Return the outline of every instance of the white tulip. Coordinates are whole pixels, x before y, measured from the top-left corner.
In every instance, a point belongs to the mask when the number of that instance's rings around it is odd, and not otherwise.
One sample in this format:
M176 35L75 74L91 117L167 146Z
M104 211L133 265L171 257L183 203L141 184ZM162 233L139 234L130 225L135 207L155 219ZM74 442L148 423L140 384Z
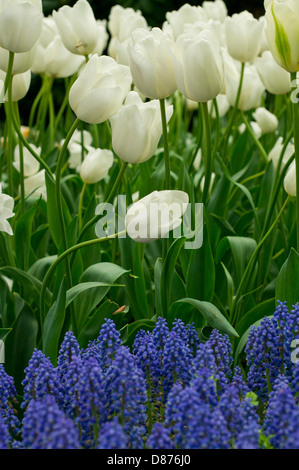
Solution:
M295 159L290 165L290 166L284 179L284 188L287 193L291 196L296 196L296 164Z
M280 67L274 59L270 51L265 51L261 57L257 57L254 63L261 79L267 91L273 94L277 95L281 94L285 94L289 92L291 88L291 84L290 75L287 71Z
M219 116L220 118L226 115L230 107L230 104L225 94L220 94L216 97L216 101L217 103ZM212 101L209 101L208 104L209 111L212 109L211 117L214 119L217 117L215 108Z
M213 99L222 91L224 82L224 70L223 61L218 41L210 30L204 30L198 34L183 34L179 36L175 44L175 56L174 61L175 77L179 91L187 98L194 101L203 102L207 102Z
M267 22L266 33L270 50L276 62L288 72L295 72L299 71L299 42L298 38L299 24L299 17L298 0L266 0L265 5L266 12L265 17Z
M39 171L40 164L33 156L26 147L23 147L23 152L24 172L24 176L26 177L31 176L35 174ZM19 173L20 171L20 152L19 145L17 145L14 150L14 160L13 165ZM31 144L32 149L40 156L41 154L41 147L37 147L33 144Z
M93 55L82 71L70 90L69 97L69 102L71 107L79 119L88 123L100 123L105 121L112 115L117 112L130 89L132 79L130 71L127 66L117 64L113 58L106 56Z
M227 16L227 8L225 2L222 0L217 0L213 1L204 1L202 5L209 19L217 20L223 22Z
M65 46L68 50L74 54L83 55L85 56L94 52L98 43L98 26L91 7L87 0L78 0L73 7L65 6L61 7L57 12L53 10L53 17L57 25L60 35Z
M132 45L128 47L130 59L130 67L133 79L135 85L141 93L149 98L156 99L162 99L170 96L177 89L175 78L172 56L174 47L174 43L172 37L158 28L154 28L150 31L143 29L138 29L133 32L131 36L132 40Z
M247 11L244 11L239 14L235 14L231 17L227 17L224 22L227 48L229 53L234 59L244 63L253 61L258 54L261 48L263 33L263 27L262 23L255 19L252 14Z
M102 55L103 52L107 45L108 39L107 25L107 21L105 20L96 20L98 30L97 39L97 44L93 52L99 54L97 55Z
M279 122L276 116L265 108L263 107L258 107L253 114L253 116L256 121L262 130L263 133L270 133L275 131L278 127Z
M80 176L83 181L88 184L93 184L98 182L107 176L109 170L113 164L113 152L109 150L105 149L97 149L93 148L89 150L80 167Z
M269 51L269 46L266 34L266 28L267 24L265 16L260 16L258 20L263 26L263 30L261 47L258 55L262 55L265 51Z
M2 192L2 185L0 182L0 231L8 233L9 235L13 235L13 232L11 227L7 219L13 217L14 215L13 211L14 203L14 199L10 196Z
M274 171L277 168L281 153L283 149L283 138L279 137L274 146L269 153L268 157L273 163ZM294 154L295 150L294 144L290 142L287 146L282 160L282 165L281 169L286 164L293 154Z
M250 125L257 139L259 139L263 133L261 128L257 122L251 120ZM246 131L246 127L245 123L242 123L239 127L239 133L242 134Z
M0 47L16 53L23 53L31 50L38 38L41 32L43 15L42 12L42 5L41 0L0 0Z
M175 40L178 36L184 32L184 28L186 24L192 24L199 21L207 21L208 17L206 11L200 6L192 6L188 4L184 4L179 10L166 13L166 18L171 27L173 34Z
M241 93L238 105L238 109L245 111L255 108L260 106L261 99L265 89L261 81L254 65L248 65L246 64L244 72L243 84L242 85ZM236 99L240 78L240 74L236 69L234 70L226 68L226 92L227 98L231 106L234 106Z
M121 159L129 163L140 163L145 161L152 157L156 151L160 139L162 134L162 126L159 100L154 100L143 103L137 92L132 91L128 95L124 104L119 111L119 112L110 118L112 130L112 145L115 152ZM172 115L173 111L173 106L166 106L166 118L168 122Z
M12 75L23 73L30 69L32 65L34 57L36 46L36 44L30 51L21 53L15 53L12 71ZM9 61L9 51L0 47L0 67L3 71L7 72L8 63Z
M129 207L125 219L125 224L128 235L137 242L147 243L157 239L167 237L168 233L181 225L182 221L182 216L187 208L189 200L188 194L182 191L164 190L166 191L155 191L141 199Z
M22 99L27 93L29 89L31 80L31 72L29 69L28 71L20 74L14 75L12 81L12 101L18 101ZM1 70L0 71L0 80L1 80L5 81L6 73ZM4 98L4 101L7 101L7 92Z
M29 177L24 179L24 187L25 195L26 197L30 195L30 197L37 198L42 197L45 201L47 200L47 196L45 178L45 171L43 168L42 170Z

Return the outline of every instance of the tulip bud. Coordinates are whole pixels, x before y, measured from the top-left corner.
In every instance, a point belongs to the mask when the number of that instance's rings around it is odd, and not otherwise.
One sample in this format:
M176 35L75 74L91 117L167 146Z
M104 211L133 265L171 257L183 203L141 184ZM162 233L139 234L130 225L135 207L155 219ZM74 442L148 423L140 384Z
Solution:
M26 197L30 195L30 197L38 198L41 197L46 201L47 201L47 194L45 180L45 171L43 168L42 170L29 177L24 179L24 187L25 195Z
M194 101L203 102L207 102L213 99L222 91L224 80L224 72L223 61L218 41L210 30L203 30L198 35L194 34L183 34L179 36L175 44L175 54L174 61L175 77L179 91L187 98Z
M41 0L28 0L24 1L20 0L0 0L0 47L16 53L23 53L31 50L38 38L41 32L43 15L42 12L42 5Z
M235 14L231 17L227 17L224 22L227 48L229 53L234 59L244 63L253 61L258 54L261 48L263 33L263 27L262 23L255 19L252 14L247 11L244 11L239 14Z
M80 176L83 181L88 184L93 184L98 182L107 176L109 170L113 164L113 152L109 150L103 149L99 149L91 148L82 163L80 169Z
M165 238L169 232L179 226L182 221L182 216L186 209L189 199L188 194L182 191L164 190L166 191L155 191L146 196L129 207L125 219L125 224L128 235L137 242L145 243L153 241L160 238Z
M95 124L103 122L112 115L117 112L130 89L132 79L129 68L126 66L117 64L111 57L93 55L82 71L70 90L69 97L69 102L71 107L79 119L86 122Z
M280 136L274 146L269 153L268 157L273 163L274 170L276 170L280 157L281 153L283 149L283 138L281 137ZM290 142L287 146L283 157L282 163L282 167L286 164L293 154L294 154L295 150L294 144Z
M132 34L132 46L128 47L130 59L130 67L134 84L143 95L149 98L156 99L162 99L170 96L177 88L175 80L174 70L172 58L172 53L174 46L173 40L169 35L158 28L154 28L150 31L139 29L135 30Z
M254 63L261 79L267 91L273 94L277 95L281 94L285 94L289 92L291 88L290 78L290 74L278 65L274 59L270 51L265 51L261 57L257 57Z
M2 192L2 184L0 184L0 231L8 233L9 235L13 235L13 232L11 227L7 219L13 217L14 215L13 211L14 203L14 199L10 196Z
M200 6L192 6L188 4L184 4L179 10L166 13L166 18L171 27L173 34L174 39L177 39L178 36L184 32L184 28L186 24L192 24L199 21L207 21L208 17L206 11Z
M57 12L53 10L53 16L65 47L72 53L85 56L94 52L98 42L98 26L91 7L87 0L78 0L73 7L65 6L61 7Z
M262 107L258 108L257 108L253 115L254 118L262 130L263 133L270 133L275 131L278 127L278 120L276 116L272 113L266 109Z
M27 93L29 89L31 80L31 72L29 69L28 71L20 74L14 75L12 81L12 101L18 101L24 97ZM1 80L5 81L6 73L1 70L0 71L0 80ZM7 101L7 92L4 98L4 101Z
M291 196L296 196L296 164L295 159L290 165L290 166L284 179L284 188L287 193Z
M25 146L23 149L24 175L26 177L31 176L35 174L39 171L40 164L29 151ZM14 150L14 160L13 165L19 173L20 171L20 152L19 145L17 145ZM37 148L34 144L31 144L32 149L39 155L41 154L41 147Z
M299 71L299 42L298 38L299 24L299 19L298 0L268 0L265 4L266 13L265 16L267 22L266 33L270 50L276 62L288 72L295 72Z
M159 101L155 100L143 103L137 92L130 92L127 97L124 104L117 114L110 118L112 130L112 143L113 149L118 156L123 160L130 163L141 163L147 160L153 156L157 149L158 144L162 134L162 126ZM166 111L166 118L168 122L172 115L173 111L173 106L167 106Z

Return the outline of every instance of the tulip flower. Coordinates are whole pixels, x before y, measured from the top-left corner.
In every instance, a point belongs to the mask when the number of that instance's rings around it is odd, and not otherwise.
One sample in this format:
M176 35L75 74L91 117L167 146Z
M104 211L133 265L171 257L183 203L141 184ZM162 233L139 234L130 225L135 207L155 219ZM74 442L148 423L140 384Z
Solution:
M14 216L13 210L14 204L14 199L10 196L2 192L2 185L0 182L0 231L8 233L9 235L13 235L13 232L11 227L8 221L6 220Z
M298 0L267 0L265 3L265 7L266 11L265 16L267 22L266 33L270 50L276 62L288 72L295 72L299 71L299 42L298 38L299 24L299 17Z
M23 150L24 172L24 176L27 177L31 176L35 174L39 171L40 164L32 155L26 147L24 147ZM17 145L14 150L14 160L13 164L17 171L20 172L20 154L19 145ZM31 144L31 148L39 155L41 154L41 147L37 148L34 144Z
M82 71L70 90L69 97L69 102L71 107L79 119L86 122L95 124L103 122L118 111L130 89L132 79L129 68L126 66L117 64L113 58L106 56L93 55Z
M29 69L28 71L20 74L14 75L12 81L12 101L16 102L23 98L27 93L29 89L31 80L31 72ZM0 80L5 80L6 73L1 70L0 71ZM7 92L4 98L4 101L7 101Z
M41 0L28 0L24 1L20 0L0 0L0 47L1 47L15 53L23 53L31 50L38 38L41 32L43 15L42 12L42 4Z
M121 44L128 41L133 31L139 28L148 29L147 23L145 19L142 15L140 10L135 11L133 8L125 8L120 5L115 5L111 8L110 12L108 24L108 28L111 34L111 39L108 48L108 54L115 59L117 58L116 51L116 42Z
M30 69L32 65L34 58L35 51L36 45L30 51L21 53L15 53L12 71L13 75L24 73ZM0 69L6 72L8 67L9 57L9 51L0 47Z
M198 35L194 34L183 34L179 36L175 44L175 54L174 61L175 77L179 91L188 99L199 102L207 102L215 98L222 90L224 82L224 72L223 61L218 41L210 30L203 30Z
M29 196L35 198L37 198L42 197L46 202L47 200L47 195L45 179L45 170L43 169L37 173L24 179L24 185L25 197Z
M69 142L67 148L70 155L68 160L68 164L69 168L74 169L79 173L82 161L82 145L83 147L83 156L86 152L91 147L92 141L92 135L88 131L84 129L82 136L82 132L76 129ZM64 142L64 139L60 141L60 146L62 146Z
M102 55L103 52L107 45L108 39L108 33L106 28L107 24L107 20L96 20L98 31L97 40L97 44L93 52L99 54L97 55Z
M251 121L250 124L251 127L253 132L257 139L259 139L262 135L263 132L261 128L257 122L253 121ZM246 125L247 124L243 123L239 126L239 133L242 134L246 131Z
M246 64L244 72L243 84L242 85L241 93L238 105L238 109L243 111L247 111L251 109L256 108L260 106L261 99L265 89L261 81L254 65L248 65ZM230 68L226 68L226 95L231 106L234 106L236 99L240 78L239 73L237 69Z
M202 5L202 6L206 13L209 19L211 19L223 22L227 16L227 8L225 2L222 0L217 0L213 1L204 1Z
M129 207L125 219L125 224L128 235L137 242L145 243L153 241L157 239L167 237L168 233L178 227L182 222L182 216L186 210L189 199L188 194L182 191L163 190L165 191L155 191L141 199Z
M291 196L295 197L297 193L296 188L296 164L295 159L290 165L290 166L284 179L284 188L287 193Z
M283 150L283 138L279 137L274 146L270 151L268 156L269 160L272 160L274 169L276 170L282 150ZM283 157L282 163L282 167L286 164L293 154L294 154L295 150L294 144L290 142L287 146Z
M41 34L35 47L32 67L32 71L37 74L45 74L57 78L64 78L73 75L84 61L84 57L71 53L64 45L60 36L55 22L51 16L43 19L43 25Z
M62 41L67 49L74 54L83 55L85 56L94 52L98 44L98 26L91 7L87 0L78 0L73 7L67 6L60 7L57 12L53 10L53 16L59 31Z
M149 98L156 99L163 99L170 96L177 88L175 78L172 57L174 46L171 36L158 28L154 28L150 31L139 29L135 30L132 34L132 44L128 49L130 60L130 67L134 84L143 95Z
M192 24L199 21L207 21L208 17L206 11L200 6L192 6L188 4L184 4L179 10L166 13L166 18L171 28L173 35L174 39L176 40L178 36L184 32L184 28L186 24ZM163 29L166 27L164 25Z
M276 116L272 113L266 109L262 107L258 107L253 114L253 116L256 121L262 130L263 133L270 133L275 131L278 127L278 120Z
M124 104L117 114L110 118L112 130L112 144L114 152L124 161L130 163L140 163L145 161L152 157L156 151L160 139L162 134L162 126L159 101L155 100L143 103L137 92L132 91L128 95ZM173 106L167 106L166 112L167 123L173 114Z
M113 164L113 152L109 150L105 149L99 149L91 148L84 159L81 165L80 170L80 176L84 183L93 184L98 182L107 176L109 170Z
M226 115L230 107L230 104L225 94L219 94L216 98L218 109L218 113L220 118ZM209 108L209 112L212 108L211 118L216 119L216 113L215 108L212 101L211 100L208 104Z
M239 14L235 14L231 17L227 17L224 22L227 49L229 53L234 59L244 63L253 61L257 56L261 48L263 33L263 24L254 18L252 14L247 11L244 11Z
M262 57L257 57L254 63L261 79L265 87L268 92L276 95L285 94L289 92L291 88L291 84L290 75L287 71L280 67L274 59L270 51L266 51L260 56Z

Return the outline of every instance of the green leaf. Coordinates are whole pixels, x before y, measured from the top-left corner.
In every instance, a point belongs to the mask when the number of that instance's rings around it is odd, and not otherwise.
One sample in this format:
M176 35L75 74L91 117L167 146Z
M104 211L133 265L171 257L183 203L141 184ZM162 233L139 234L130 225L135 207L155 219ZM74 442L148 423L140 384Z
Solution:
M252 255L256 248L257 244L255 240L251 238L247 237L224 237L220 242L217 249L216 258L216 263L220 262L227 251L230 249L232 253L234 261L236 273L237 280L235 281L240 282L249 261Z
M155 293L155 297L156 311L159 317L162 315L162 311L161 292L161 278L163 263L163 259L161 258L157 258L154 268L154 273Z
M295 303L299 301L299 255L293 247L287 259L281 268L277 280L275 296L277 301L278 300L282 302L286 301L289 308L291 308Z
M175 268L176 263L181 249L186 240L186 237L180 237L175 240L170 247L168 251L165 259L163 264L161 276L161 300L162 316L165 316L167 314L170 297L171 288L172 284L172 280Z
M87 347L89 341L91 341L97 338L99 334L101 326L103 325L106 319L114 319L113 313L120 307L115 303L108 300L103 303L86 323L82 329L78 338L78 342L80 346L84 348Z
M275 308L275 300L274 298L268 299L258 304L244 315L241 319L236 326L236 329L241 337L248 328L257 321L267 316L271 316Z
M186 303L197 309L203 316L207 321L210 326L219 330L232 336L238 337L238 334L228 321L218 309L212 304L208 302L200 301L196 299L189 298L185 298L178 301L171 305L168 315L168 321L172 322L179 314L182 304Z
M44 279L45 275L49 268L57 258L57 255L51 255L53 256L48 256L40 259L38 260L29 268L28 273L41 281Z
M66 282L64 278L61 284L57 298L57 299L48 312L45 319L43 326L43 351L45 355L49 357L56 367L59 341L64 322L65 317L66 301Z
M142 319L126 325L120 330L123 345L130 346L130 347L133 345L135 338L136 335L139 330L143 329L147 331L151 331L155 328L156 324L156 322L152 320L144 319Z
M16 225L14 237L15 241L16 261L17 265L20 269L27 270L29 263L29 258L31 242L32 224L33 220L38 208L38 204L34 204L32 207L23 214Z
M11 332L12 328L0 328L0 340L4 341L8 334Z
M210 302L213 298L215 283L215 269L213 257L206 227L204 227L203 240L203 244L199 249L193 250L190 257L190 261L187 273L186 284L186 289L188 297Z

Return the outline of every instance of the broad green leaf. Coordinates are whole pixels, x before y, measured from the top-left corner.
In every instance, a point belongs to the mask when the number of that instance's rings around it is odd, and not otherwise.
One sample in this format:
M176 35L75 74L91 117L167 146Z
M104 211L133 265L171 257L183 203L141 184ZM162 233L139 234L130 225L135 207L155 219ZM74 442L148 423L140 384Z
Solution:
M188 297L210 302L212 301L213 297L215 282L215 269L213 257L209 241L208 233L205 226L204 228L203 239L203 244L199 249L191 250L190 261L187 273L186 284L186 291Z
M217 249L216 258L216 263L220 262L227 251L230 249L232 253L236 272L237 281L240 282L248 263L248 262L256 248L257 244L255 240L251 238L245 237L230 237L224 237L220 242Z
M161 276L161 297L162 317L167 313L169 304L172 281L176 263L181 249L186 240L186 237L180 237L175 240L170 247L168 251L165 259L163 264Z
M163 259L161 258L157 258L154 269L154 273L155 293L155 297L156 311L158 316L161 316L162 314L161 292L161 278L163 263Z
M19 220L16 226L14 235L16 256L16 262L18 267L26 271L28 268L29 262L29 258L31 242L32 224L33 220L38 208L38 204L34 204L31 208L24 213Z
M57 299L48 312L45 319L43 326L43 351L46 356L51 358L50 359L56 367L59 341L64 322L65 317L66 301L66 282L64 278L61 284Z
M210 326L219 330L232 336L238 337L238 334L228 321L218 309L212 304L208 302L200 301L196 299L189 298L185 298L178 301L171 305L168 315L168 321L171 322L176 318L180 311L182 304L186 303L197 309L203 316L207 321Z
M151 331L155 328L156 324L156 322L152 320L144 319L142 319L126 325L120 330L123 345L130 346L130 347L133 345L135 338L136 335L139 330L143 329L147 331Z
M57 258L57 255L51 255L53 256L48 256L40 259L35 262L29 269L28 272L30 274L41 281L44 279L45 275L49 268L52 264Z
M289 308L299 301L299 256L296 250L292 248L287 259L281 268L277 280L275 296L277 300L282 301L280 302L286 301Z
M0 328L0 340L4 341L5 339L11 331L13 329L11 328Z

